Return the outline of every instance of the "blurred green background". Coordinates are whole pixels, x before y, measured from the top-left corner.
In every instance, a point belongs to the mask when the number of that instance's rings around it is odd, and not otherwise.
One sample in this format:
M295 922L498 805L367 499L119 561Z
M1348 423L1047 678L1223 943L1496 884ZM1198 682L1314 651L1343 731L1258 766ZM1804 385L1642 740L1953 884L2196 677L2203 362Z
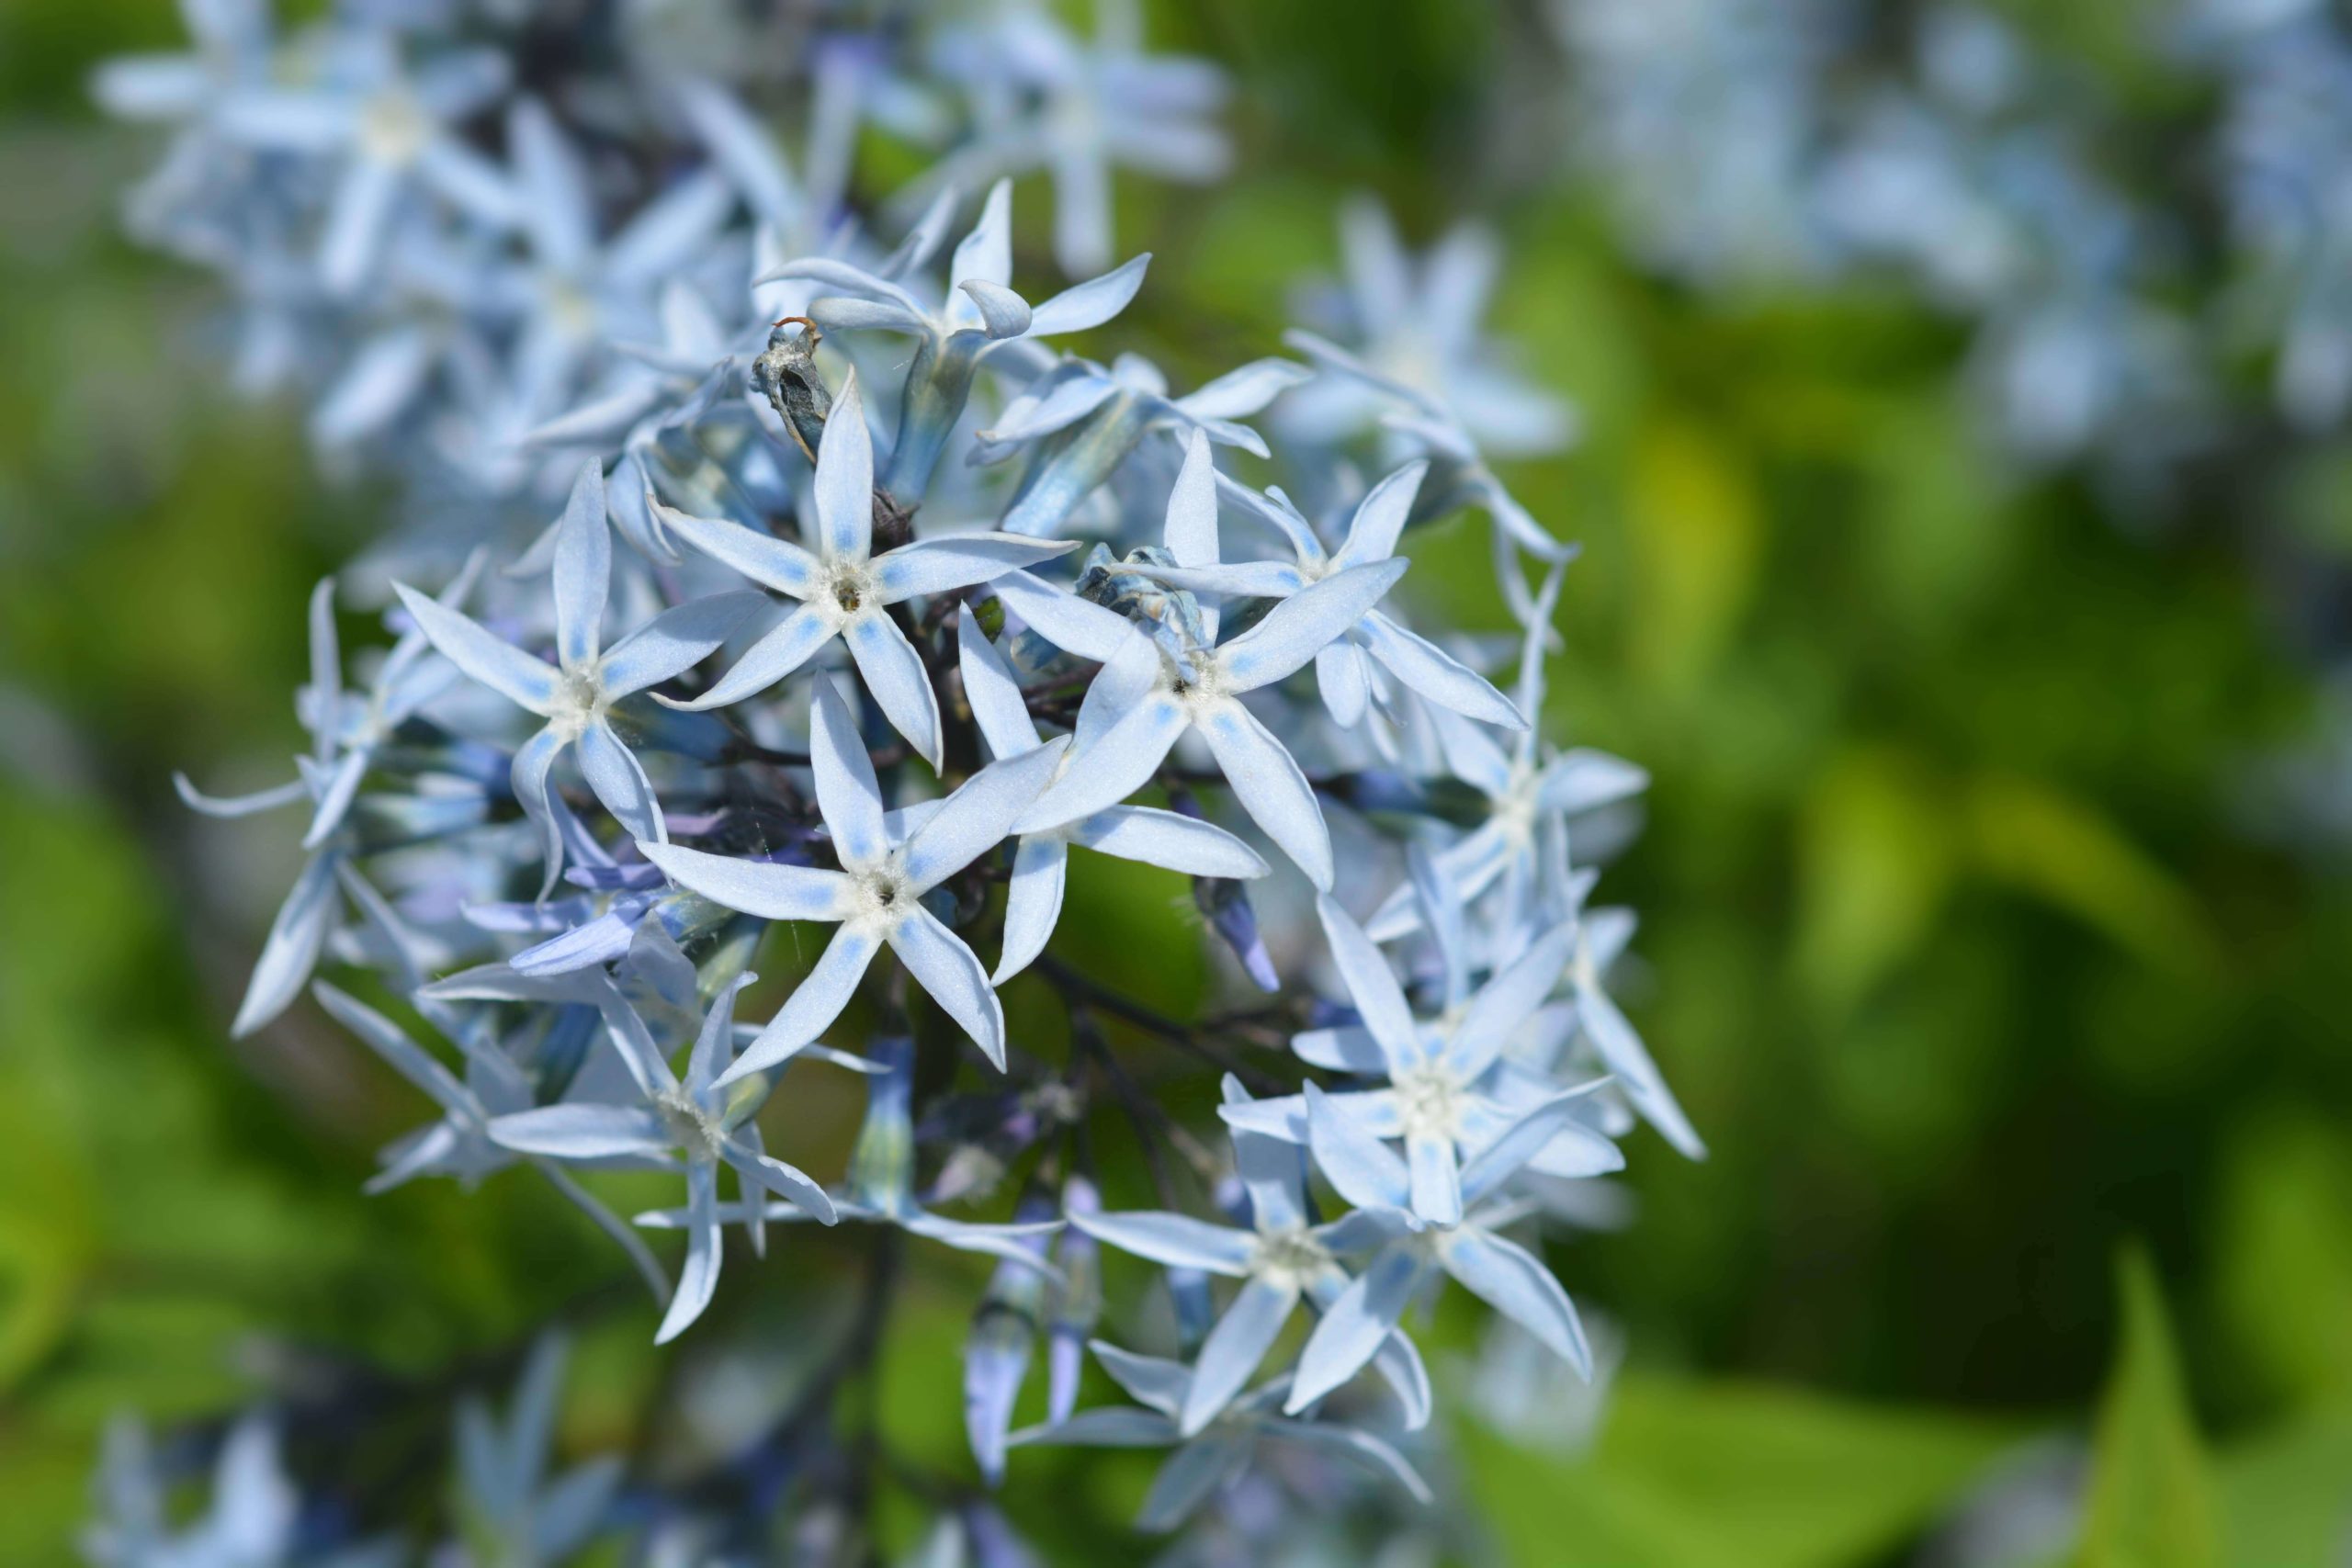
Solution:
M1334 205L1357 188L1386 197L1418 243L1472 210L1500 223L1512 257L1494 322L1588 419L1581 450L1510 473L1521 500L1586 550L1562 606L1549 728L1641 761L1656 774L1647 831L1603 886L1644 914L1632 1008L1714 1153L1694 1167L1646 1134L1631 1148L1636 1224L1552 1251L1572 1292L1626 1328L1628 1362L1595 1449L1557 1454L1463 1421L1465 1484L1525 1564L1894 1563L2019 1443L2094 1442L2086 1562L2334 1564L2352 1537L2352 1071L2343 989L2352 906L2341 846L2278 847L2230 807L2253 761L2312 732L2322 694L2311 655L2282 629L2241 548L2248 510L2325 512L2329 450L2184 495L2160 537L2126 527L2075 482L2018 478L1982 454L1954 384L1960 333L1894 294L1702 301L1632 269L1588 194L1502 186L1481 84L1504 12L1378 0L1347 8L1220 3L1156 11L1154 38L1224 58L1243 78L1241 174L1213 191L1122 186L1122 242L1159 252L1132 338L1190 378L1274 347L1294 279L1335 264ZM316 479L293 407L238 407L204 366L208 284L135 252L113 231L113 201L152 148L94 119L81 85L95 58L176 38L164 0L14 0L0 8L0 1561L61 1562L101 1422L120 1408L168 1418L228 1408L247 1391L256 1329L425 1379L514 1344L544 1311L608 1281L610 1259L557 1202L519 1183L358 1196L376 1144L415 1119L407 1093L308 1010L237 1047L224 1023L295 851L284 821L198 825L171 797L172 766L226 789L296 745L303 592L367 535L380 497ZM659 1376L633 1318L600 1351L567 1429L579 1442L627 1432L637 1392ZM1499 627L1478 519L1416 541L1421 587L1468 623ZM948 1293L898 1320L897 1365L952 1368L967 1296ZM1067 1470L1041 1463L1008 1494L1018 1523ZM922 1442L954 1459L954 1411Z

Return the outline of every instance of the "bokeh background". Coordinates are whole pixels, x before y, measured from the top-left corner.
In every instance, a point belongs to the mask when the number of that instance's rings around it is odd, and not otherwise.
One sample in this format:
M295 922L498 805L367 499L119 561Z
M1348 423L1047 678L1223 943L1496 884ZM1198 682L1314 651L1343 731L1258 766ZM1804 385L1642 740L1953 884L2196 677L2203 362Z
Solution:
M2328 574L2352 548L2346 448L2324 434L2222 454L2132 501L2064 468L2026 473L1989 454L1962 388L1965 331L1883 284L1698 291L1642 268L1590 184L1523 175L1563 123L1522 9L1369 0L1343 8L1217 1L1153 10L1153 37L1224 60L1241 80L1239 174L1213 190L1121 186L1122 248L1158 252L1135 336L1182 378L1275 348L1297 278L1335 266L1337 203L1372 190L1423 243L1468 213L1498 225L1510 256L1492 322L1585 418L1577 450L1510 473L1520 498L1584 550L1561 606L1549 726L1651 768L1647 828L1609 879L1645 916L1633 1010L1713 1150L1703 1165L1637 1143L1628 1180L1639 1223L1554 1253L1578 1301L1619 1325L1627 1349L1597 1435L1532 1433L1466 1416L1459 1484L1524 1564L1772 1565L2064 1561L2086 1474L2095 1517L2210 1505L2215 1546L2202 1555L2194 1521L2152 1530L2144 1562L2340 1563L2352 1548L2352 848L2278 782L2330 732ZM172 797L174 766L222 788L283 772L308 586L368 536L379 496L317 478L296 407L234 403L208 355L209 286L118 237L117 196L152 149L89 107L83 83L96 59L179 36L165 0L12 0L0 9L0 1561L64 1562L102 1423L122 1408L166 1420L233 1407L266 1358L351 1358L422 1386L500 1364L547 1308L613 1283L560 1205L519 1183L360 1198L375 1145L413 1118L405 1091L307 1009L236 1047L225 1021L296 852L283 822L199 823ZM953 1460L954 1410L927 1411L962 1342L961 1307L946 1297L895 1322L893 1423ZM589 1340L568 1432L608 1436L662 1372L633 1323ZM1412 554L1464 621L1499 628L1479 522L1420 539ZM1061 1472L1016 1465L1008 1510L1029 1524ZM2293 536L2293 581L2247 537L2257 519ZM2015 1555L1960 1556L1993 1519L2018 1525ZM2100 70L2101 34L2076 28L2062 43ZM871 148L875 188L896 183L892 149ZM1066 1506L1118 1517L1131 1491Z

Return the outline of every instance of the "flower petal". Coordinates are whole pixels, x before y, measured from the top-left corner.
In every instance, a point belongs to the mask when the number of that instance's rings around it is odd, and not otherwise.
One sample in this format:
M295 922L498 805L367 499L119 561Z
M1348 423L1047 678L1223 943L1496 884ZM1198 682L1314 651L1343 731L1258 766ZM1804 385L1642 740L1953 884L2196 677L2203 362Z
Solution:
M835 871L728 857L662 842L639 841L638 850L674 882L728 908L770 919L839 920L845 912L848 878Z
M1067 742L1059 737L1045 745L988 765L958 787L913 834L905 846L905 874L918 892L927 892L1005 839L1015 820L1032 807L1057 768Z
M469 617L401 583L393 584L413 619L435 648L469 677L542 717L553 710L558 672L542 661L503 641Z
M862 562L867 558L871 542L874 474L871 434L865 423L856 374L853 368L826 419L816 464L814 493L815 509L823 554L831 558Z
M1310 784L1287 750L1239 702L1227 698L1204 711L1199 727L1238 800L1257 824L1294 862L1320 892L1331 887L1334 873L1329 830Z
M1020 840L1008 890L1000 961L990 982L999 987L1028 966L1043 952L1055 929L1063 902L1067 878L1068 845L1058 837L1035 836Z
M871 608L852 619L844 628L844 639L869 692L894 727L936 772L941 763L943 743L939 711L926 666L898 625L888 615Z
M920 907L888 931L888 941L910 974L979 1046L991 1064L1002 1072L1006 1064L1003 1013L985 969L967 944Z
M1172 1268L1199 1269L1233 1278L1247 1278L1256 1240L1251 1233L1163 1210L1120 1213L1070 1213L1070 1223L1090 1235L1134 1256Z

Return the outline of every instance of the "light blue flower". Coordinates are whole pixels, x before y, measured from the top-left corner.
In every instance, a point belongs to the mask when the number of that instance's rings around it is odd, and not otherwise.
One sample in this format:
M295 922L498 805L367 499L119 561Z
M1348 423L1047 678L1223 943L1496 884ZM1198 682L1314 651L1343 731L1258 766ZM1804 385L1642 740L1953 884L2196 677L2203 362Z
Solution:
M989 1257L1058 1281L1057 1267L1043 1258L1033 1243L1064 1228L1061 1218L1026 1219L1005 1224L953 1220L916 1202L913 1195L912 1042L902 1035L875 1040L865 1059L843 1058L813 1046L806 1049L867 1073L867 1107L843 1182L827 1190L839 1221L888 1225L950 1248ZM809 1214L790 1203L757 1199L720 1206L724 1223L806 1222ZM639 1225L674 1230L687 1223L684 1211L662 1209L636 1216Z
M980 532L911 541L876 555L872 553L874 491L871 438L854 373L826 422L815 469L815 552L720 519L699 518L657 505L656 515L663 528L762 585L802 602L780 624L759 639L711 689L692 701L671 704L695 712L729 705L766 690L839 637L877 704L916 751L936 769L942 753L937 700L920 657L887 609L911 598L946 593L1060 555L1076 546Z
M1253 430L1236 422L1261 412L1283 390L1306 379L1307 371L1284 360L1255 360L1182 397L1170 397L1165 376L1147 359L1127 353L1108 367L1069 356L1044 373L1007 405L994 425L981 433L969 460L977 464L1000 463L1025 446L1035 449L1001 526L1009 533L1041 536L1057 533L1080 504L1114 474L1148 432L1159 430L1198 435L1264 457L1268 448Z
M1418 1020L1385 954L1347 914L1326 896L1317 908L1336 963L1363 1021L1356 1027L1314 1031L1294 1037L1294 1047L1309 1064L1388 1081L1385 1088L1323 1096L1311 1083L1303 1095L1224 1107L1220 1111L1230 1125L1314 1145L1319 1164L1351 1202L1406 1205L1432 1225L1458 1224L1464 1208L1464 1169L1530 1116L1589 1094L1601 1079L1560 1093L1549 1084L1527 1082L1503 1059L1512 1035L1544 1004L1566 970L1578 934L1574 922L1561 923L1535 938L1480 989L1436 1021ZM1599 1134L1570 1122L1537 1147L1556 1145L1551 1168L1563 1175L1589 1176L1622 1168L1622 1156ZM1395 1167L1409 1179L1392 1188L1326 1162L1375 1144L1383 1147L1391 1139L1405 1145L1405 1158ZM1326 1116L1351 1135L1346 1143L1317 1143L1309 1134ZM1365 1197L1375 1186L1388 1196Z
M1062 906L1069 846L1079 844L1113 856L1204 877L1256 878L1270 870L1261 857L1239 840L1210 823L1156 807L1115 806L1055 827L1018 833L1005 913L1003 952L990 983L1000 986L1033 963L1051 936ZM991 754L1001 761L1027 753L1043 744L1016 678L966 606L958 610L959 666L966 699Z
M1203 736L1241 806L1319 889L1330 886L1333 872L1329 831L1308 781L1288 750L1242 703L1241 695L1268 686L1309 663L1323 648L1350 632L1403 574L1408 562L1389 558L1346 569L1285 600L1247 630L1220 644L1217 609L1200 606L1204 642L1172 659L1155 639L1135 633L1091 683L1077 717L1069 764L1020 826L1027 832L1076 823L1124 800L1151 779L1176 741L1189 730ZM1208 568L1219 562L1214 466L1207 436L1196 432L1166 509L1166 547L1180 567Z
M934 809L891 827L868 752L843 702L829 680L819 681L810 719L810 755L818 804L842 868L838 871L735 859L658 842L639 842L639 850L677 883L731 908L770 919L837 922L837 930L819 961L748 1051L718 1080L720 1087L783 1061L811 1041L839 1015L879 949L889 945L913 977L972 1039L1001 1072L1006 1064L1003 1014L982 964L965 942L923 907L923 896L1000 842L1035 801L1060 759L1059 742L1001 760L975 774Z
M1175 1447L1176 1450L1157 1474L1137 1521L1138 1528L1158 1533L1176 1529L1219 1490L1232 1484L1250 1469L1261 1444L1292 1445L1309 1452L1351 1460L1400 1484L1419 1503L1429 1504L1432 1495L1410 1463L1391 1444L1370 1433L1338 1422L1295 1420L1278 1414L1288 1379L1275 1379L1227 1405L1222 1415L1188 1439L1182 1432L1181 1414L1189 1399L1193 1373L1180 1362L1137 1355L1098 1340L1091 1344L1097 1361L1143 1408L1106 1406L1081 1411L1061 1422L1012 1433L1012 1446L1043 1443L1118 1448Z
M1418 1227L1418 1222L1397 1205L1357 1209L1328 1224L1313 1224L1298 1150L1273 1137L1237 1127L1231 1134L1239 1175L1248 1194L1250 1229L1226 1226L1170 1212L1070 1213L1070 1224L1099 1241L1172 1269L1189 1269L1244 1281L1200 1348L1177 1417L1179 1437L1193 1438L1221 1414L1253 1376L1303 1298L1323 1310L1344 1296L1351 1278L1340 1259L1376 1251ZM1430 1415L1428 1378L1410 1342L1394 1332L1356 1363L1360 1367L1378 1355L1380 1370L1403 1403L1408 1427L1425 1426ZM1227 1106L1253 1104L1230 1076L1224 1086Z
M396 590L427 638L468 676L548 721L515 754L511 771L514 796L539 829L545 866L541 897L552 891L562 866L563 842L550 798L550 775L557 759L571 749L590 787L633 839L666 842L667 828L643 769L612 724L613 705L690 668L715 650L758 603L749 592L712 596L671 608L607 650L601 641L612 566L602 468L593 460L582 467L559 525L553 567L556 665L552 666L495 636L477 622L399 583Z
M1148 253L1033 307L1011 289L1010 181L992 186L977 225L954 251L944 303L930 306L898 278L928 266L925 229L918 226L914 245L902 249L882 275L824 256L794 260L763 275L760 282L799 280L833 292L813 298L807 313L829 331L876 330L914 336L918 342L904 379L896 442L880 483L894 497L919 496L965 406L976 371L1001 345L1090 330L1117 316L1139 289L1149 257Z
M456 1449L469 1525L498 1568L546 1568L572 1559L607 1523L625 1468L617 1454L587 1461L551 1481L546 1478L569 1345L561 1335L549 1333L535 1343L516 1386L503 1429L479 1397L469 1396L458 1405Z
M1312 526L1278 489L1255 492L1219 474L1219 493L1275 528L1294 550L1293 561L1257 561L1194 567L1140 564L1135 570L1177 588L1234 599L1286 600L1342 571L1391 559L1428 467L1414 461L1386 476L1361 498L1338 549L1327 549ZM1442 649L1411 632L1383 609L1374 608L1342 637L1319 650L1314 662L1324 705L1335 723L1351 729L1360 723L1380 690L1369 659L1423 697L1466 717L1514 730L1527 730L1528 721L1491 683Z
M568 1102L501 1115L488 1124L492 1140L519 1152L561 1161L682 1163L687 1182L688 1253L675 1292L655 1337L658 1344L673 1339L698 1318L716 1291L723 1249L717 1176L721 1164L735 1170L738 1180L797 1205L824 1224L835 1223L834 1209L821 1187L797 1168L765 1154L753 1116L774 1090L776 1074L747 1077L729 1068L735 1059L734 1009L736 995L756 977L746 972L722 987L696 1034L683 1079L673 1071L662 1046L636 1007L626 1002L607 1013L607 1034L638 1090L634 1103ZM672 998L693 995L692 967L676 955ZM761 1246L764 1235L755 1222L752 1239Z
M1509 366L1480 329L1500 260L1493 236L1477 224L1462 223L1419 259L1406 253L1385 208L1370 197L1358 197L1342 208L1340 225L1345 298L1341 319L1352 356L1393 383L1417 391L1444 411L1479 449L1505 458L1555 452L1571 440L1577 427L1566 400L1530 383ZM1286 399L1278 415L1279 428L1296 440L1334 445L1375 428L1386 401L1374 385L1359 378L1329 377L1301 389Z
M1096 39L1075 37L1042 3L1016 0L976 28L944 28L930 51L935 71L966 87L976 125L971 141L937 164L901 200L919 199L942 184L971 186L996 175L1046 168L1056 193L1055 253L1061 268L1072 276L1101 271L1114 254L1111 172L1118 166L1190 184L1219 178L1230 159L1227 141L1214 120L1228 92L1223 73L1209 62L1189 57L1148 55L1142 50L1141 17L1132 0L1100 0Z

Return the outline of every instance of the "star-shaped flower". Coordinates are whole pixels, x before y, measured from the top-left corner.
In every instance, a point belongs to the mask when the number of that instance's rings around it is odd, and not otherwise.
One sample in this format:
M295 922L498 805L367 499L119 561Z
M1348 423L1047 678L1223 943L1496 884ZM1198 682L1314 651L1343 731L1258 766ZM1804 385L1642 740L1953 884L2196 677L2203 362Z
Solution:
M905 379L896 443L881 481L888 492L906 499L921 494L964 406L977 368L1000 345L1091 330L1119 314L1139 289L1149 255L1138 255L1117 268L1074 286L1033 308L1012 288L1011 181L1000 179L989 192L978 223L954 251L945 301L931 307L897 278L830 257L798 258L764 275L759 281L805 280L833 291L812 300L807 313L827 330L877 330L913 335L919 341ZM905 272L927 265L927 254L902 254L890 260Z
M1498 1197L1504 1183L1561 1135L1580 1130L1574 1096L1552 1100L1508 1129L1460 1171L1459 1194L1466 1214L1452 1224L1401 1234L1332 1302L1302 1352L1284 1409L1295 1414L1348 1379L1387 1346L1403 1311L1418 1293L1430 1268L1437 1268L1518 1323L1589 1380L1593 1370L1590 1350L1577 1314L1565 1291L1538 1257L1498 1232L1524 1215L1524 1208ZM1403 1160L1333 1108L1332 1100L1310 1085L1306 1091L1311 1144L1318 1165L1351 1203L1396 1203L1411 1197L1415 1183Z
M1109 807L1086 818L1019 836L1005 915L1003 953L991 982L1000 986L1034 962L1051 936L1063 903L1069 845L1079 844L1113 855L1197 876L1255 879L1270 869L1255 851L1222 829L1180 813L1148 807ZM990 751L1000 760L1026 753L1042 744L1014 675L966 606L958 614L959 663L966 696Z
M875 1041L861 1064L867 1076L868 1104L843 1181L827 1190L840 1221L885 1224L958 1250L993 1257L1053 1280L1058 1271L1038 1255L1035 1244L1064 1227L1060 1218L994 1224L956 1220L917 1204L912 1190L915 1137L911 1111L913 1054L911 1039L896 1035ZM801 1222L811 1216L799 1207L758 1195L720 1206L722 1223ZM653 1229L683 1229L690 1217L684 1210L651 1210L634 1218L637 1224Z
M1628 798L1647 787L1648 774L1637 765L1594 749L1576 748L1547 756L1540 734L1532 727L1521 735L1509 754L1478 728L1439 714L1436 723L1444 761L1451 771L1487 797L1488 820L1435 854L1435 863L1461 902L1471 902L1500 881L1524 897L1541 882L1546 834L1565 836L1568 818ZM1533 721L1544 705L1545 640L1561 579L1557 569L1549 576L1524 634L1517 688L1517 708ZM1393 942L1420 926L1423 910L1409 883L1400 886L1364 924L1377 942Z
M949 592L1060 555L1076 544L979 533L913 541L876 556L871 554L874 494L872 446L854 371L825 423L815 471L816 553L722 520L695 517L660 505L656 513L668 530L763 586L803 601L697 700L672 705L699 711L741 701L791 673L838 636L842 638L878 705L918 753L938 767L943 739L937 701L921 658L886 610L916 596Z
M1062 743L1056 741L983 768L912 827L891 831L873 764L845 704L829 679L818 682L812 708L809 751L818 805L842 867L838 871L735 859L657 842L641 842L639 849L678 884L729 908L767 919L838 922L838 929L816 964L743 1056L718 1080L722 1085L787 1058L837 1018L876 954L887 943L933 998L960 1024L1001 1071L1005 1065L1004 1019L986 970L966 942L923 907L922 897L1003 839L1035 799L1061 759Z
M552 891L562 867L562 836L550 799L550 773L559 756L571 748L593 792L634 839L666 842L667 829L644 770L609 721L613 704L684 671L715 650L758 602L750 592L717 595L673 607L609 649L601 649L602 624L608 596L611 548L601 467L593 460L582 467L559 526L553 570L558 664L552 666L498 637L469 617L399 583L395 587L418 625L439 650L468 675L548 721L513 758L512 777L515 798L540 830L546 868L541 897Z
M1073 823L1120 802L1148 781L1187 728L1202 734L1242 807L1320 890L1330 887L1333 873L1329 832L1308 781L1287 750L1241 702L1240 695L1288 676L1352 628L1405 572L1407 561L1388 559L1343 570L1278 604L1256 625L1220 646L1216 606L1200 606L1203 642L1172 658L1156 639L1136 633L1105 666L1087 693L1076 722L1072 761L1021 825L1025 833ZM1214 468L1207 438L1196 433L1170 497L1166 520L1167 548L1181 566L1213 567L1218 558Z
M569 1102L499 1116L487 1128L492 1140L519 1152L561 1160L684 1162L688 1191L688 1253L677 1287L655 1339L660 1344L673 1338L699 1316L715 1292L722 1255L717 1171L723 1163L743 1182L797 1204L824 1224L835 1223L834 1209L823 1190L802 1171L764 1153L752 1117L775 1086L772 1076L738 1083L741 1073L720 1075L734 1052L733 1013L737 993L757 976L746 972L726 986L715 998L696 1036L683 1080L676 1075L639 1010L625 1001L606 1014L608 1033L639 1094L636 1104Z
M1325 1097L1311 1085L1304 1096L1225 1106L1221 1112L1229 1123L1305 1142L1317 1103L1369 1142L1397 1138L1405 1144L1410 1209L1430 1224L1448 1226L1461 1222L1463 1163L1494 1143L1527 1113L1529 1097L1502 1080L1498 1066L1511 1036L1544 1002L1567 965L1578 931L1574 922L1565 922L1534 940L1515 961L1502 967L1455 1013L1427 1026L1417 1021L1386 958L1356 923L1327 896L1317 904L1328 941L1363 1023L1362 1029L1318 1032L1299 1036L1294 1044L1309 1062L1389 1079L1387 1088ZM1577 1174L1593 1175L1623 1165L1616 1148L1598 1134L1576 1127L1560 1134L1577 1140L1583 1158ZM1326 1168L1354 1202L1351 1189ZM1585 1094L1605 1078L1569 1093ZM1381 1201L1405 1201L1402 1192Z
M1178 1451L1161 1467L1146 1499L1137 1528L1159 1533L1175 1529L1212 1495L1248 1471L1261 1443L1289 1443L1366 1464L1403 1485L1418 1502L1430 1503L1431 1493L1409 1462L1388 1443L1372 1434L1335 1422L1294 1420L1277 1413L1289 1380L1274 1380L1227 1406L1223 1414L1188 1439L1182 1431L1181 1414L1188 1400L1193 1373L1180 1362L1134 1354L1099 1340L1090 1343L1098 1362L1144 1408L1104 1406L1082 1411L1062 1422L1013 1433L1009 1444L1057 1443L1112 1448L1175 1447Z
M1181 1213L1155 1211L1070 1213L1071 1224L1099 1240L1170 1268L1196 1269L1245 1281L1202 1345L1178 1416L1179 1436L1191 1438L1220 1414L1253 1375L1304 1296L1321 1307L1341 1297L1351 1279L1340 1258L1382 1248L1418 1225L1399 1206L1357 1209L1335 1221L1312 1225L1297 1149L1266 1134L1236 1128L1232 1136L1239 1173L1249 1197L1250 1229L1219 1225ZM1418 1354L1399 1334L1387 1345L1382 1369L1406 1404L1408 1426L1419 1428L1430 1416L1428 1381ZM1229 1076L1224 1088L1227 1105L1252 1103Z
M1257 493L1219 474L1219 492L1277 528L1294 547L1294 561L1258 561L1193 567L1141 565L1135 570L1170 586L1232 598L1287 599L1347 570L1391 559L1429 466L1423 460L1396 469L1367 491L1354 510L1339 548L1327 549L1310 524L1278 489ZM1525 730L1529 722L1488 681L1379 609L1373 609L1349 632L1317 653L1316 669L1324 705L1336 723L1350 728L1362 720L1374 689L1374 678L1364 662L1367 655L1427 699L1463 716L1513 730Z

